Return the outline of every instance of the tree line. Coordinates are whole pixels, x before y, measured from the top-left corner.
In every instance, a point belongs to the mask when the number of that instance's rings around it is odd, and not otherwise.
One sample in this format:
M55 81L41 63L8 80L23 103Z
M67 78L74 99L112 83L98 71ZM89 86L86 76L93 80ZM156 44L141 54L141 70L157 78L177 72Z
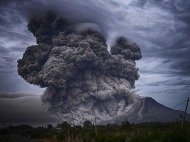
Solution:
M154 122L140 123L136 124L132 123L132 124L127 121L124 122L120 125L115 124L99 125L95 125L88 121L84 121L83 126L77 125L71 125L70 123L66 122L61 123L54 126L51 123L46 126L38 127L34 127L25 124L16 126L11 126L4 128L0 130L0 136L4 135L9 136L13 135L17 135L28 138L38 140L36 141L43 142L47 141L50 142L190 142L190 123L186 122L182 130L181 127L181 123L177 122L169 123Z

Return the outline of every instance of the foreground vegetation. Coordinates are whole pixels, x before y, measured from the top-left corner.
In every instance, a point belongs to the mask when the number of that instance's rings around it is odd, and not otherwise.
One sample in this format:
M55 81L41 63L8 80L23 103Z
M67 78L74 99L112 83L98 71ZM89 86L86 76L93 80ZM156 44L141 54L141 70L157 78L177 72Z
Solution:
M39 142L190 142L190 123L185 123L183 129L181 129L181 123L151 123L131 124L127 121L119 125L111 125L109 124L105 126L101 125L94 126L90 122L86 121L83 127L79 126L72 126L66 122L59 124L54 128L50 123L45 127L40 127L34 128L28 125L10 126L6 128L0 130L0 140L3 135L5 136L16 135L29 138L34 139Z

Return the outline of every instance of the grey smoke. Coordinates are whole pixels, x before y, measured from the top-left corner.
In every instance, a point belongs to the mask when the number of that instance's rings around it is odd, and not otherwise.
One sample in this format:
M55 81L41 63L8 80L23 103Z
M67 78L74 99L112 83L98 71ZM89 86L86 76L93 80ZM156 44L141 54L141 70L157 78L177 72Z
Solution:
M37 45L35 45L28 47L23 55L23 58L18 60L18 74L29 83L43 87L47 87L42 97L42 101L51 105L50 111L51 110L62 119L75 121L79 124L87 115L88 118L96 116L99 123L100 122L109 119L109 120L125 114L130 109L129 107L135 100L136 95L131 92L131 88L133 88L136 80L139 78L138 71L135 61L141 58L141 51L137 44L130 44L125 37L119 37L109 53L107 44L105 38L100 32L93 29L87 29L75 32L68 28L69 26L66 20L61 16L49 11L45 16L40 18L34 17L29 21L28 30L31 31L36 38Z

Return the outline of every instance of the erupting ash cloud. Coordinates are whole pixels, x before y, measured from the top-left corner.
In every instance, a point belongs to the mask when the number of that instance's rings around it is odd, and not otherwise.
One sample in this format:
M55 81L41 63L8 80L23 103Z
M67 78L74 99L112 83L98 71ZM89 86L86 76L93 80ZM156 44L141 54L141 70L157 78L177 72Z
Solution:
M88 29L78 32L70 31L66 28L68 23L62 16L57 15L50 11L42 18L33 18L29 21L28 30L31 31L36 38L38 45L28 47L23 55L23 58L18 60L18 74L29 83L43 87L47 87L42 97L42 101L51 105L50 109L66 121L77 121L74 123L80 123L84 121L84 119L93 119L95 115L99 123L104 121L113 119L125 114L129 110L129 106L134 101L134 97L130 91L138 77L138 69L135 65L135 60L141 59L141 51L137 44L129 44L126 38L122 37L118 38L115 45L111 49L110 53L109 53L105 38L99 31Z

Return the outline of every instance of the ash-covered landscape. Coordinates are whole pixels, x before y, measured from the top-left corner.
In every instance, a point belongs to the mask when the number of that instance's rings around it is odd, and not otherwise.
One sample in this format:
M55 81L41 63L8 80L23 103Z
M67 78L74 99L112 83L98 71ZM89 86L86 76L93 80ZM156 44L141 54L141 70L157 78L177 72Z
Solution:
M4 141L21 141L23 137L39 141L44 141L48 140L55 141L137 141L167 141L167 139L173 142L177 140L186 141L190 140L188 134L190 118L189 99L190 87L189 66L189 33L187 32L190 27L189 22L189 9L190 3L187 1L180 2L167 0L158 2L154 1L146 1L142 2L133 0L117 2L112 0L103 2L99 1L77 1L57 0L54 4L50 0L39 2L34 0L30 1L15 1L11 0L0 2L0 31L1 35L0 40L1 62L0 76L1 80L0 97L0 119L2 124L0 132L1 139ZM10 135L18 135L13 137Z

